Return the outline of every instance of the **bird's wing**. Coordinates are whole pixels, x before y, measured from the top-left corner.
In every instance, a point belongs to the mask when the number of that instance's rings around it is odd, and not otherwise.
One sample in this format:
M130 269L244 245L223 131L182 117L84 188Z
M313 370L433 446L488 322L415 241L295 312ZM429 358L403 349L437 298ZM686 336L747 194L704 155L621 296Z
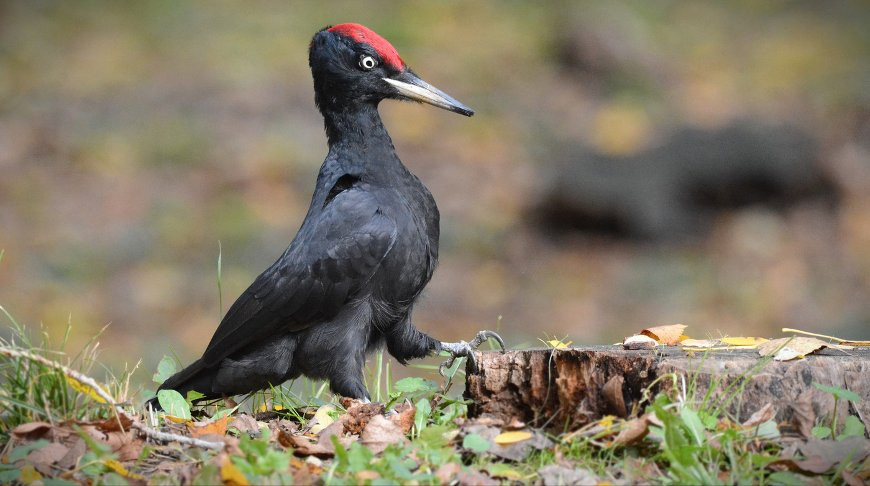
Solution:
M250 344L280 332L294 332L317 324L335 316L350 298L364 288L396 241L397 229L395 222L380 211L377 202L371 194L357 188L341 191L313 220L305 223L291 245L277 261L260 275L230 308L212 338L202 358L208 367Z

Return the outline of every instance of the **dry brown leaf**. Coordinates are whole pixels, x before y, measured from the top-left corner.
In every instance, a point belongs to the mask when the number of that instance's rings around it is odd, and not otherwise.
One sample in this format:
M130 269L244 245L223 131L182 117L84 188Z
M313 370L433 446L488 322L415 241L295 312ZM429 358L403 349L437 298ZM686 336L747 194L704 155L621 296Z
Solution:
M805 438L812 438L812 429L815 424L816 416L811 395L806 393L800 395L796 400L789 404L793 411L792 420L792 424L799 433Z
M774 418L776 411L771 403L767 403L750 416L747 420L741 424L745 427L755 427Z
M828 347L827 343L818 339L809 337L795 337L793 338L781 338L768 341L763 343L758 346L758 352L762 356L774 355L773 359L777 361L786 361L803 357L816 351Z
M719 340L722 344L730 346L749 347L755 347L769 340L765 338L755 337L724 337Z
M188 425L188 429L191 435L198 438L207 435L212 434L222 436L226 434L227 427L231 417L229 416L225 416L213 421L197 422Z
M645 335L632 335L634 336L627 337L622 344L624 349L633 350L654 349L658 343L655 339Z
M654 339L662 344L671 346L679 344L682 335L687 326L682 324L674 324L672 325L657 326L644 329L639 333Z
M442 464L436 471L435 475L439 480L440 484L450 484L456 476L462 472L462 467L460 464L453 462Z
M394 410L396 413L388 417L390 421L396 423L404 434L408 434L413 426L416 412L416 407L409 402L405 402L396 406Z
M406 438L400 427L396 424L388 420L382 415L376 415L371 418L363 431L360 438L360 442L376 454L380 453L391 444L397 444L406 442Z
M52 424L45 422L32 422L19 425L13 429L12 433L16 438L20 439L24 438L29 439L35 439L42 438L52 430Z
M613 444L619 446L627 446L638 442L644 438L649 433L649 419L645 414L644 416L630 420L624 423L616 437L613 440Z
M609 406L614 415L622 418L626 417L628 413L623 392L624 379L622 375L616 374L609 379L602 388L601 392L603 397Z
M99 430L106 432L112 432L124 430L124 431L129 430L133 422L132 418L125 414L119 414L99 422L93 423Z
M236 415L233 421L232 426L243 433L254 434L258 434L260 429L258 423L255 418L250 415L245 413Z
M35 469L44 475L53 475L52 465L62 460L69 451L69 448L62 444L56 442L52 442L40 448L29 453L26 460L35 467Z

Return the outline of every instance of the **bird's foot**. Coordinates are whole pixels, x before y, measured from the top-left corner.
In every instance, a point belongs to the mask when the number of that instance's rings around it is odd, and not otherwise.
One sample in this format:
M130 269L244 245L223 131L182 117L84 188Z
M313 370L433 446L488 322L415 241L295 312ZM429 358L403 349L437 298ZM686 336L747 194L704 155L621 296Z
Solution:
M503 340L497 333L486 330L478 332L471 342L460 341L455 343L440 342L442 350L446 351L451 354L450 358L439 365L439 372L442 376L446 376L446 370L452 367L456 359L462 357L467 357L474 372L478 370L477 364L474 358L473 351L479 347L484 342L489 339L494 339L500 347L503 354L505 351L505 345Z

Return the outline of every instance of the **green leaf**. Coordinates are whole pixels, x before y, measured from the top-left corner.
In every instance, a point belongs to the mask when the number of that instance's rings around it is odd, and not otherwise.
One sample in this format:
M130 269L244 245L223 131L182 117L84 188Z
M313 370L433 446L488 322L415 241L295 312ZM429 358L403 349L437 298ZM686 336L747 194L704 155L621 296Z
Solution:
M791 486L805 484L808 482L806 476L801 475L786 471L779 471L771 474L768 478L769 483L773 485L782 485Z
M414 424L418 434L423 430L427 423L429 416L431 413L431 406L429 400L425 398L421 398L415 405L416 409L414 420Z
M186 420L190 420L191 418L190 407L186 400L182 397L180 393L175 390L167 389L161 390L156 394L160 405L167 414Z
M826 393L828 393L840 399L846 400L854 402L859 402L860 398L857 394L849 390L834 386L830 386L824 385L817 383L813 383L814 387Z
M771 419L762 423L757 427L756 432L756 436L760 438L767 439L775 439L780 437L780 433L776 421Z
M466 435L463 440L462 447L478 454L486 452L492 447L489 441L480 435L475 433L471 433Z
M696 445L703 445L705 438L704 432L705 428L698 415L695 411L687 407L682 407L680 411L680 416L688 429L691 433Z
M44 486L77 486L79 483L62 479L52 478L43 478L42 482Z
M831 436L832 432L831 428L824 426L816 426L812 428L811 432L814 437L818 439L825 439Z
M859 418L853 415L846 416L844 423L844 427L841 433L838 435L837 440L841 440L848 437L863 437L865 433L865 427Z
M427 391L432 391L438 388L434 382L417 377L407 377L396 382L392 387L396 390L403 393L413 393Z
M374 455L368 448L357 442L353 442L349 447L347 453L348 464L350 469L350 471L357 472L370 468Z
M194 401L205 397L205 395L204 394L194 390L191 390L187 392L186 401L191 405Z
M152 378L153 381L158 384L162 384L177 371L175 360L171 356L164 355L158 364L157 369Z
M40 439L31 443L14 448L8 455L8 462L12 463L25 458L31 452L39 449L49 444L49 441L45 439Z
M10 484L19 479L21 475L21 471L18 469L8 469L0 471L0 483L6 484Z

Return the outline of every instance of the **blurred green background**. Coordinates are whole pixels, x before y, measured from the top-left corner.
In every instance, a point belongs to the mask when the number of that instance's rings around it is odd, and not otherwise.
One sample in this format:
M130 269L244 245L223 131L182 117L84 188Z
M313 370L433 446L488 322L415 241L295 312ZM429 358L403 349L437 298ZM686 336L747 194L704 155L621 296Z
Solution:
M391 41L418 75L478 110L472 119L413 104L385 102L380 109L402 159L431 189L443 213L441 265L416 311L416 326L444 340L469 339L474 330L499 326L510 345L534 345L542 336L567 336L576 343L609 343L650 325L685 323L691 336L775 335L785 326L867 340L870 320L870 21L867 2L430 2L190 2L0 1L0 249L0 303L22 322L60 333L70 321L78 343L111 322L101 340L105 360L116 366L142 358L147 371L168 351L189 362L201 353L221 315L215 276L219 241L223 258L223 311L288 244L305 215L317 170L327 150L321 119L314 106L306 49L312 34L325 25L349 21L364 23ZM630 153L654 145L678 126L720 127L740 118L795 124L818 141L820 166L833 180L842 199L832 212L807 202L783 211L751 206L721 214L711 232L692 244L664 245L583 234L555 237L537 228L529 210L546 190L543 175L561 144L580 142L606 153Z

